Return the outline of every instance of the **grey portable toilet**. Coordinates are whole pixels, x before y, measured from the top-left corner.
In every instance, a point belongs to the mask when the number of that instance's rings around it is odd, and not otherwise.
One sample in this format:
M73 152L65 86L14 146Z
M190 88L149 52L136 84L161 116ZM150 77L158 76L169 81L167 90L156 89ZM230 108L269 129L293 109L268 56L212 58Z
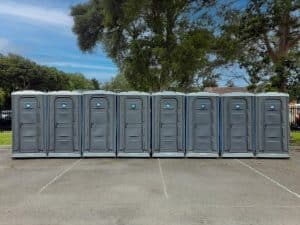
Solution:
M47 156L46 148L45 133L45 125L46 121L45 116L46 110L45 97L45 93L37 91L25 91L18 91L12 93L12 125L13 137L12 158L24 158L43 157Z
M215 93L205 92L199 92L195 93L191 93L186 95L186 157L207 157L214 158L219 157L219 134L218 130L219 118L219 95Z
M116 155L116 96L114 92L99 90L94 91L86 91L82 93L83 97L83 118L84 123L83 130L83 140L82 157L115 157Z
M289 138L289 109L288 105L289 101L289 95L284 93L277 93L272 92L268 93L261 93L256 95L256 157L275 158L289 158L288 148Z
M166 91L164 92L152 93L152 157L184 157L185 153L185 94L177 92L173 92Z
M124 92L118 93L118 99L117 97L118 105L118 112L117 141L118 145L117 152L117 157L150 157L151 150L150 147L150 112L150 94L143 92L138 92L133 91L129 92Z
M49 106L48 115L48 157L81 157L81 128L82 130L81 121L82 121L81 114L82 107L81 106L81 95L79 92L63 91L59 91L55 92L48 92L48 102Z
M254 123L254 94L250 93L244 93L234 92L221 95L221 153L222 157L254 157L254 145L253 141Z

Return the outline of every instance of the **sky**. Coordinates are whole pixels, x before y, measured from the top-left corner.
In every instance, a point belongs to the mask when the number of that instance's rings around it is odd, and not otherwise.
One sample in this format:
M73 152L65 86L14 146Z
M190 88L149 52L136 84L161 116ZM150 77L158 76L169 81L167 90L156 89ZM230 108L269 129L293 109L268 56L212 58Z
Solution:
M92 53L82 53L77 44L76 36L72 32L73 19L70 15L70 6L87 1L85 0L0 0L0 53L5 54L10 52L18 54L28 58L40 64L57 68L66 72L78 72L82 73L89 78L95 78L102 82L111 80L118 72L117 66L113 63L111 59L107 57L104 51L99 47Z
M0 0L0 53L4 54L13 53L21 55L40 64L53 67L66 72L79 72L83 74L88 78L95 78L102 82L108 81L118 73L118 68L106 54L100 46L91 53L82 53L77 44L76 36L72 31L73 21L70 15L70 6L85 2L88 0ZM224 85L231 75L243 72L236 66L228 68L219 71L227 76L223 76L219 84ZM242 80L236 80L235 84L241 86L246 85Z

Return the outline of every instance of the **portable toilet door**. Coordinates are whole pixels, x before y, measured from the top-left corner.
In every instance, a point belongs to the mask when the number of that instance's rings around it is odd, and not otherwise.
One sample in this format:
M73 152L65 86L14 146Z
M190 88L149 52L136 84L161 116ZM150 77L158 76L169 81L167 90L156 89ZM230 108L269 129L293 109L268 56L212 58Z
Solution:
M83 97L83 118L84 123L83 136L83 142L82 157L116 157L116 134L115 136L116 128L116 96L113 92L98 90L100 91L86 91L82 93Z
M117 157L150 157L151 152L150 145L150 95L147 93L130 91L132 92L124 92L118 93L118 99L117 97L118 105L117 109L118 113L118 124L117 141L118 145L117 152Z
M262 93L256 95L256 157L273 158L289 158L288 144L289 142L289 117L288 112L289 95L284 93L277 93L271 92L269 93Z
M45 141L45 93L37 91L18 91L12 93L12 123L13 139L12 158L24 158L43 157L47 156Z
M185 153L185 94L177 92L160 92L152 94L152 157L184 157Z
M219 111L219 95L215 93L203 92L196 93L191 93L186 95L186 148L186 157L201 157L214 158L219 157L219 137L218 133Z
M221 129L222 157L254 157L254 146L253 142L254 122L254 95L251 93L240 93L237 92L233 93L223 94L221 97L221 109L222 107L221 115L222 125Z
M49 110L49 125L48 140L49 138L48 155L50 157L81 157L81 95L79 92L63 91L56 92L48 92Z

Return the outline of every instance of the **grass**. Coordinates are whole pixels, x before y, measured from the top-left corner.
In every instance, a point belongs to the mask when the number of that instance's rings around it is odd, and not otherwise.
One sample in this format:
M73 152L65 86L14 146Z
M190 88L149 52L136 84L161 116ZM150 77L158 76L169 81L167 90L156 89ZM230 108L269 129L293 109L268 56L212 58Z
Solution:
M2 131L4 132L0 132L0 145L11 145L12 143L12 132L10 131Z
M293 145L300 145L300 131L294 131L290 132L291 141Z

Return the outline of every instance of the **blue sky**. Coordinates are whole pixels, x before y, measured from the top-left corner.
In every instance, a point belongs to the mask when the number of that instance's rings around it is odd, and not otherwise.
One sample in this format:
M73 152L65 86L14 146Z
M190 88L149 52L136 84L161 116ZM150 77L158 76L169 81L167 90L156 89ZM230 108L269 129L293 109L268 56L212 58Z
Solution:
M70 6L82 2L86 0L0 0L0 26L1 30L0 37L0 52L5 54L9 52L16 53L26 57L38 63L49 66L55 67L66 72L82 72L86 77L90 78L94 77L100 81L108 81L119 72L115 64L108 58L100 47L92 53L82 53L77 46L76 36L72 33L71 29L73 22L70 16Z
M95 78L102 82L108 81L119 72L116 66L111 59L107 57L104 51L99 47L92 53L82 53L78 47L76 37L71 30L73 23L70 13L70 6L87 1L88 0L0 0L0 53L5 54L10 52L22 55L40 64L54 67L66 72L78 72L82 73L88 78ZM243 72L236 66L224 69L220 69L222 73L228 75ZM223 76L220 82L220 86L225 84L228 76ZM245 81L239 80L234 82L238 85L245 85Z

